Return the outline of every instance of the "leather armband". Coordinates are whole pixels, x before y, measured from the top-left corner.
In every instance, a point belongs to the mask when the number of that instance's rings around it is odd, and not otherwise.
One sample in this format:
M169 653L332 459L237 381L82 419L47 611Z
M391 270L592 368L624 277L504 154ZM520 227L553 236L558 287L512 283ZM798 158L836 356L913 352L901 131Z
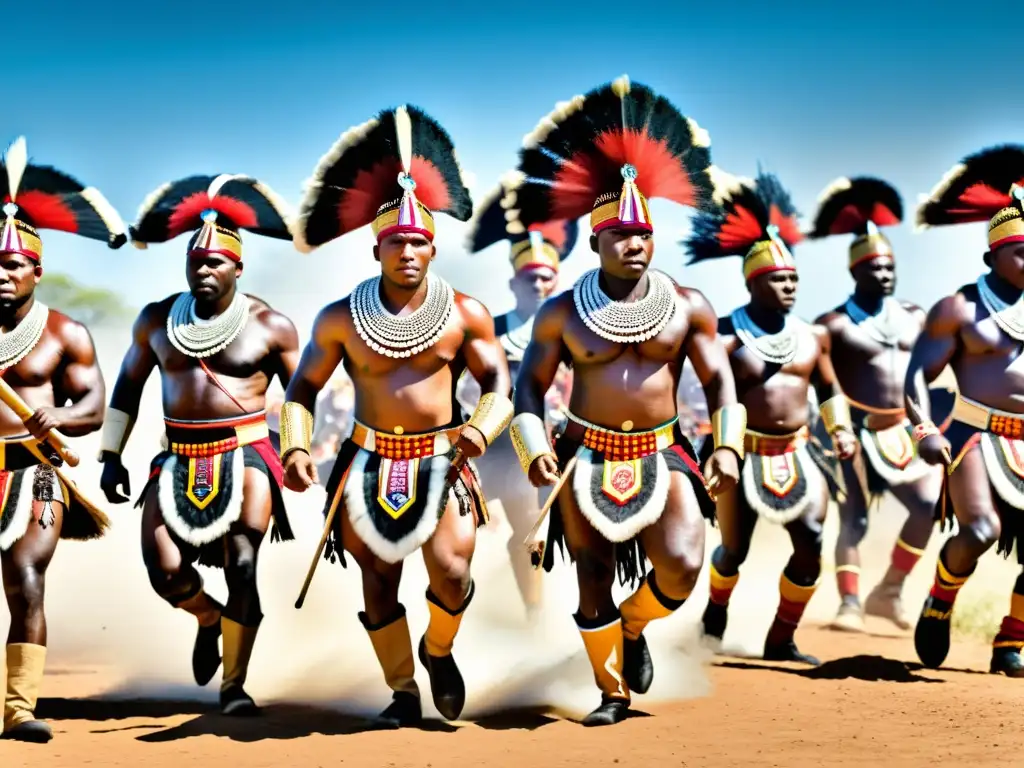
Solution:
M747 423L747 411L743 404L737 403L723 406L714 412L711 417L713 445L715 449L726 447L733 450L742 462L745 456L744 441Z
M512 420L510 430L510 436L515 452L523 470L527 475L534 461L539 457L545 455L553 455L553 450L548 440L546 428L542 419L531 413L521 413Z
M840 429L847 429L852 435L853 431L852 420L847 399L844 395L837 395L821 403L819 412L827 432L831 437Z
M514 413L514 407L512 401L505 396L494 393L486 393L481 396L474 411L466 423L478 430L483 434L488 447L494 442L509 425Z
M304 406L296 402L289 401L284 403L281 409L280 420L280 429L281 457L283 461L291 451L300 450L311 453L311 445L313 421L313 416Z
M120 455L126 442L132 426L132 420L130 414L112 407L108 406L102 430L98 457L101 461L104 452Z

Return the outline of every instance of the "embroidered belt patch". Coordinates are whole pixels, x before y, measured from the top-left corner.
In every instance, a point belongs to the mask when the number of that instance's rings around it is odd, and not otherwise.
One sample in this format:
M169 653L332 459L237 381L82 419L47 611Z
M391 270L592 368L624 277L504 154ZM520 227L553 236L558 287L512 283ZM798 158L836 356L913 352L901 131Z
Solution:
M784 498L793 490L799 479L799 471L797 465L795 452L759 457L762 463L762 482L764 487L778 498Z
M905 469L915 457L915 449L910 435L902 424L898 424L884 430L873 433L880 456L897 469Z
M602 490L605 495L619 506L623 506L640 493L643 486L641 459L637 459L629 461L605 461L603 467Z
M218 454L213 456L197 457L188 458L188 479L186 489L186 496L199 510L205 509L217 496L221 488L221 473L222 461L224 454Z
M417 482L420 459L394 459L381 458L378 477L378 494L377 499L381 507L393 518L397 520L415 503L417 494Z

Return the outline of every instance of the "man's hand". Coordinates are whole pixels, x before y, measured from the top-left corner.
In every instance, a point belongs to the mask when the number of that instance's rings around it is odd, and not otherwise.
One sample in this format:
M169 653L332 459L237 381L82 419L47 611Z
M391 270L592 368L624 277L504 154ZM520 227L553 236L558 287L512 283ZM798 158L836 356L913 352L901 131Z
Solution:
M944 465L947 463L946 456L948 456L950 451L950 443L945 437L940 434L933 434L925 437L919 442L917 447L919 456L923 460L930 465Z
M61 422L57 415L60 411L60 408L48 407L42 407L35 410L32 416L25 422L25 426L36 439L41 440L52 430L57 429L61 426Z
M559 479L559 472L556 458L553 455L548 454L537 457L529 468L528 479L534 487L549 486L555 485Z
M738 484L740 474L738 457L732 449L724 447L720 447L713 452L706 465L705 469L707 485L712 496L727 492L734 488Z
M856 452L857 442L853 433L846 429L838 429L833 436L833 444L837 457L841 460L848 460L852 458Z
M296 492L303 492L313 485L319 482L316 466L311 456L303 450L297 449L287 455L284 466L284 479L285 487Z
M114 504L120 504L129 501L131 492L130 485L130 477L119 456L115 454L107 454L104 459L104 466L100 481L100 485L108 501ZM124 495L118 492L119 487L124 488Z
M456 445L457 452L462 454L465 459L474 459L482 456L486 448L486 441L483 434L476 428L467 424L461 431L458 439Z

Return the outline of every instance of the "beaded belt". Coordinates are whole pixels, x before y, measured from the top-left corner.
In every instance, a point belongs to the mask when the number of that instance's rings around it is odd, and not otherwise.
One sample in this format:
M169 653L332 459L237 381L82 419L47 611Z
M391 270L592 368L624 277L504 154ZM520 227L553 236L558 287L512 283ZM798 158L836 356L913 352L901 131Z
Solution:
M782 455L796 451L806 443L811 432L807 426L803 426L795 432L781 435L773 435L761 433L751 430L747 430L744 437L744 448L745 452L763 456L775 456Z
M952 414L952 419L1005 438L1016 440L1024 439L1024 414L1018 414L994 409L964 397L957 395Z
M356 421L350 439L361 448L375 453L387 459L396 460L430 457L447 453L457 441L461 432L462 426L427 433L411 434L397 434L378 431Z
M269 431L264 410L235 419L230 419L195 421L184 421L165 419L166 449L173 453L189 457L207 457L224 453L269 437Z
M565 412L568 419L564 433L567 439L580 442L586 447L602 454L607 461L632 461L668 448L675 443L675 432L676 418L654 429L635 432L624 432L612 430L581 420L570 412Z

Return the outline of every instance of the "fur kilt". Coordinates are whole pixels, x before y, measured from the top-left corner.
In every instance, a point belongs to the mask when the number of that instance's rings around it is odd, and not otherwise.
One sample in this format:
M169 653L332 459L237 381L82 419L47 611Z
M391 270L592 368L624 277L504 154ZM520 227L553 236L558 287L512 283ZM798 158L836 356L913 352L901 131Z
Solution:
M5 438L3 448L3 466L0 470L0 551L7 551L25 535L34 519L32 509L34 502L44 502L44 507L37 523L45 527L54 524L55 519L46 502L63 503L64 512L60 538L72 540L91 540L101 537L109 526L109 518L80 492L63 467L55 467L45 462L32 438Z
M607 461L602 454L584 446L581 438L571 438L564 433L557 435L554 446L559 468L563 471L572 457L577 456L576 465L567 483L580 512L598 533L615 544L616 570L620 584L633 584L646 574L646 555L638 534L659 519L665 510L669 489L671 472L678 472L689 478L704 518L713 520L715 506L705 486L695 452L677 424L673 428L674 445L631 462ZM574 562L566 543L559 504L556 500L550 508L542 565L547 572L554 566L554 547L558 547L563 559Z
M226 563L225 536L242 513L245 468L253 467L267 476L271 490L273 526L270 541L286 541L294 539L282 497L283 473L281 462L269 438L264 439L213 456L189 457L164 450L152 460L149 478L134 506L141 508L151 487L155 486L161 515L176 544L186 552L196 552L198 564L222 569Z
M341 505L356 536L380 559L390 563L401 562L430 539L447 506L450 495L454 493L461 515L473 515L478 527L486 524L488 515L479 475L472 461L465 462L454 483L450 487L447 480L455 448L446 453L414 459L389 459L348 439L342 445L326 487L327 502L324 508L325 519ZM346 568L341 521L335 514L323 556L332 562L336 559Z

